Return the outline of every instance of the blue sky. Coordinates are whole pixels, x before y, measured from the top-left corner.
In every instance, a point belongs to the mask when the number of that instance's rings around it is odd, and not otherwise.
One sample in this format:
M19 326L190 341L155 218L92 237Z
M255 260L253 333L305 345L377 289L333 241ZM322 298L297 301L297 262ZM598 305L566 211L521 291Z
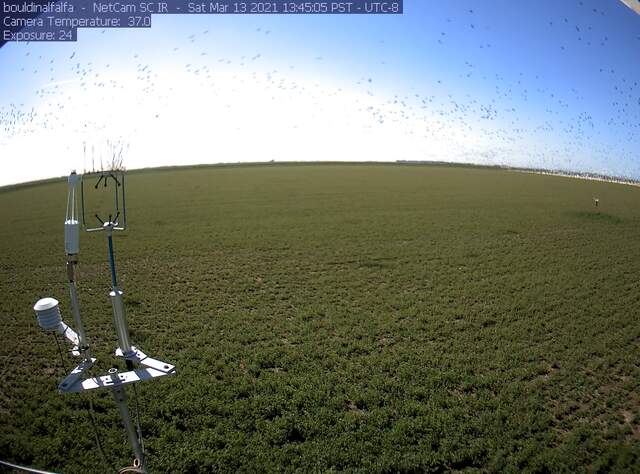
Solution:
M80 30L77 43L10 43L0 49L0 158L5 166L0 185L48 177L97 166L117 148L125 149L125 164L130 168L159 165L274 160L440 160L598 172L640 179L640 17L618 0L485 0L406 0L402 16L221 16L154 15L152 29L128 30Z

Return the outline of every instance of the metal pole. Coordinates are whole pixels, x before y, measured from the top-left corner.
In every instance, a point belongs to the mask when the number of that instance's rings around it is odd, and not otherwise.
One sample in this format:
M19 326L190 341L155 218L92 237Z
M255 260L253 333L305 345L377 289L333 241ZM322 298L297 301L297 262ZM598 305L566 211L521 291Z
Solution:
M113 310L114 323L119 346L125 358L132 353L129 331L124 304L123 299L123 292L117 288L109 293ZM130 369L129 364L127 367Z
M117 287L117 283L115 265L115 261L113 249L112 227L108 225L107 229L108 235L109 262L110 266L112 283L112 290L109 295L111 300L113 311L114 323L118 340L119 346L122 351L125 358L132 353L129 330L123 298L123 292ZM132 363L127 360L127 369L133 369Z
M89 346L86 337L80 315L80 311L75 276L75 269L77 261L75 256L68 255L67 262L67 269L69 284L71 304L72 311L75 323L79 341L79 350L84 353L85 358L90 358Z
M107 235L108 241L109 257L109 261L111 274L112 286L115 292L117 288L117 284L114 254L113 247L112 230L109 226Z
M127 398L125 389L121 384L113 388L113 395L119 410L123 424L127 433L128 439L131 446L143 472L146 472L144 457L141 446L131 419L127 404ZM114 383L119 383L117 372L117 369L113 368L108 371Z

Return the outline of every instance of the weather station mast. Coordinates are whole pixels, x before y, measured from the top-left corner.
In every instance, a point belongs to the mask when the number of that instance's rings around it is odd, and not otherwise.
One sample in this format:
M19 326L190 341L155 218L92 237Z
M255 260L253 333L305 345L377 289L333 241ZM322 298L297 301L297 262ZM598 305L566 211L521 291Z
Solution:
M127 385L175 374L176 370L174 365L150 357L132 343L123 298L124 294L118 285L115 261L113 238L115 233L126 229L125 175L123 170L116 169L81 175L72 172L68 178L68 190L64 234L66 265L71 307L75 329L63 322L57 299L43 298L37 301L33 308L39 325L46 332L63 335L72 345L71 354L81 360L58 385L59 392L65 394L104 389L112 392L130 444L134 454L134 461L131 467L124 468L119 472L147 472L141 432L138 422L135 427L128 406ZM97 359L93 357L81 317L76 276L78 261L81 221L83 229L90 233L104 232L106 236L111 283L110 298L117 344L114 355L125 363L126 371L122 372L113 366L105 375L88 376ZM88 191L106 193L112 212L102 218L97 212L90 216L100 225L92 226L87 219L86 195ZM85 192L85 183L94 177L98 180L93 184L89 184L89 189ZM81 210L78 213L78 194L80 194ZM110 190L113 189L113 195L109 197Z

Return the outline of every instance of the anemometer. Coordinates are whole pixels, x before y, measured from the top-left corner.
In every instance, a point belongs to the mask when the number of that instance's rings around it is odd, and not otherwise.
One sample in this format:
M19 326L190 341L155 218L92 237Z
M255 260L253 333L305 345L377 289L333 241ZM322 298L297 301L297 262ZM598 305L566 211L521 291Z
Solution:
M69 175L66 214L64 225L64 236L67 276L69 286L71 307L75 329L63 322L57 299L51 298L42 298L33 306L39 326L46 332L62 334L73 346L71 354L82 359L57 387L61 393L77 393L89 390L102 389L111 389L135 456L134 465L138 472L146 472L141 433L135 429L128 409L126 385L175 374L176 370L174 365L150 357L132 343L123 299L124 293L118 286L115 262L113 240L114 232L126 230L125 178L123 170L110 170L82 175L73 172ZM111 280L111 290L109 294L118 346L115 350L114 356L124 360L127 372L119 372L117 368L111 368L106 375L91 377L86 374L95 363L81 318L76 280L81 226L89 233L105 232L107 239L108 257ZM90 194L109 209L105 215L95 214L89 215L88 199ZM78 213L78 194L80 194L81 209Z

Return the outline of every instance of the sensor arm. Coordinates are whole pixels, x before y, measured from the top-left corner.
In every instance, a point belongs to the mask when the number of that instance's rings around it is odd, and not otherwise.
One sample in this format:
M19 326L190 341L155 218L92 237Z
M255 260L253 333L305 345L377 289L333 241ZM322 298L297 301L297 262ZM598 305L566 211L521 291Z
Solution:
M75 346L74 349L74 353L79 347L80 342L78 334L73 329L63 322L60 323L58 330L59 334L60 333Z

